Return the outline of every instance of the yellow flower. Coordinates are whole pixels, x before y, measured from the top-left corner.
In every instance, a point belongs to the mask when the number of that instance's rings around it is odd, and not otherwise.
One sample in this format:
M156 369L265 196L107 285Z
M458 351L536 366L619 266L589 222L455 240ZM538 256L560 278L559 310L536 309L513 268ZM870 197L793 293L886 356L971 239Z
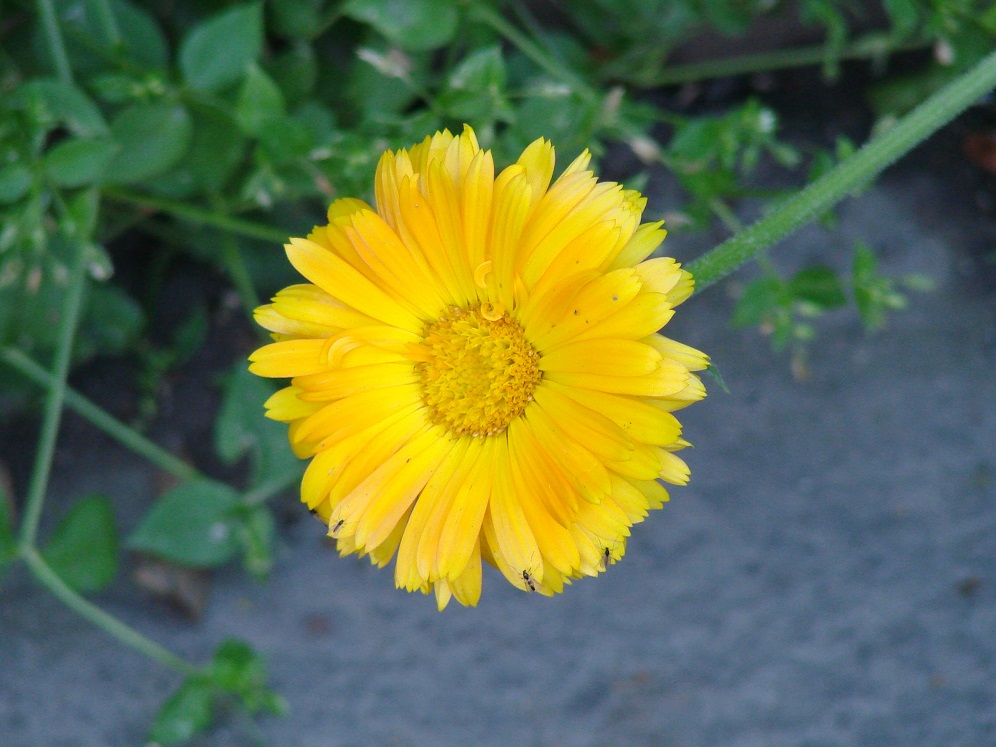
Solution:
M492 153L481 149L471 127L459 135L440 132L408 150L384 153L376 170L375 209L357 199L339 199L328 210L329 224L285 245L289 261L310 282L285 288L255 316L276 340L251 355L253 373L292 380L266 403L268 417L289 423L289 437L298 456L312 459L302 480L301 500L327 524L341 554L359 553L382 567L396 555L395 584L410 591L434 589L440 610L454 597L463 605L475 605L481 595L482 559L497 567L512 585L550 595L575 578L596 575L623 555L631 526L669 498L659 480L684 485L690 470L674 453L688 445L672 412L706 395L696 371L708 365L706 355L657 333L692 291L692 277L670 258L647 259L666 236L660 223L639 224L646 200L637 192L594 178L586 151L551 184L555 149L539 139L496 178Z

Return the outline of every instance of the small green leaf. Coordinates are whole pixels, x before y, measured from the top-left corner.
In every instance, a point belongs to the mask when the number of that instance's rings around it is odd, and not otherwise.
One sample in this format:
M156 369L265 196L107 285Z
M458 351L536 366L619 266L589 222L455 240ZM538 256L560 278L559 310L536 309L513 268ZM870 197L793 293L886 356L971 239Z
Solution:
M215 15L194 27L181 42L179 50L179 64L185 80L193 88L214 91L223 89L239 81L245 73L248 64L259 59L263 48L263 21L261 4L253 3L235 6Z
M770 319L774 312L785 305L785 283L775 275L766 275L748 284L733 311L732 324L739 328L751 326L758 326Z
M475 122L479 126L497 119L511 120L512 112L504 94L507 72L500 47L496 46L477 50L472 53L455 68L448 79L447 88L440 97L440 105L455 119Z
M130 183L139 182L164 173L182 157L190 143L191 131L190 116L182 106L157 102L135 104L121 111L114 119L111 125L113 139L121 146L107 167L104 178L108 183Z
M725 394L732 394L719 369L714 362L710 362L705 371L706 374L710 375L715 382Z
M268 11L272 16L271 23L275 33L286 38L297 39L312 39L323 30L322 18L324 2L320 0L281 0L268 5Z
M820 310L826 310L843 306L848 302L838 275L831 268L823 266L814 266L805 269L796 274L789 282L789 292L795 299L815 306Z
M42 554L52 568L68 586L81 593L91 593L105 589L113 580L118 570L118 538L112 509L109 499L104 496L92 495L78 501L58 525Z
M267 71L283 94L289 105L304 102L320 104L317 98L308 99L314 88L319 73L314 50L309 44L297 43L282 54L276 56L268 62Z
M138 4L121 0L114 0L111 4L112 11L117 22L122 39L122 44L129 58L147 69L156 69L165 68L169 61L169 43L153 13ZM96 33L103 33L106 24L99 22L94 25ZM111 47L110 40L106 44ZM93 5L93 0L87 4Z
M160 710L149 733L149 742L164 745L182 744L207 729L212 722L216 693L212 684L205 676L196 676L187 679L174 694L167 699Z
M77 361L87 359L98 353L117 355L124 353L142 330L145 320L142 308L127 292L113 285L105 284L93 284L87 300L80 331L76 338L74 351Z
M262 135L269 124L285 115L285 103L282 93L273 80L253 62L246 72L246 76L242 85L235 111L235 119L242 131L249 135L256 136Z
M882 0L892 25L892 35L899 39L906 39L914 33L920 21L920 11L916 0Z
M226 112L220 112L213 109L206 108L193 111L192 116L193 133L190 148L184 161L184 165L198 185L208 193L221 191L232 177L238 167L243 161L246 150L246 140L239 132L231 116Z
M100 182L108 164L120 146L109 140L93 140L71 139L58 143L44 155L44 166L49 179L58 186L68 188L75 188Z
M406 50L425 50L436 49L449 43L456 33L458 22L457 6L449 0L348 0L341 10L344 14L354 19L371 25L393 43Z
M217 649L212 660L211 669L211 678L215 685L224 690L234 693L260 686L265 682L265 666L262 660L247 643L236 639L227 639Z
M28 109L34 119L47 131L63 124L72 134L85 138L94 138L107 135L108 127L97 105L79 88L73 84L55 80L40 79L27 82L19 87L10 95L9 104L14 107Z
M211 680L218 689L239 696L242 705L248 713L254 714L262 710L278 715L286 712L286 704L284 700L266 688L267 673L264 659L245 642L235 639L227 639L217 648L209 669Z
M248 509L241 514L240 535L243 551L243 565L248 572L258 580L265 580L272 568L275 532L275 524L271 510L266 505L257 505Z
M267 480L281 479L285 476L300 471L300 462L290 449L285 425L263 418L262 405L276 391L272 383L251 374L242 363L236 365L226 382L221 409L215 424L215 451L223 461L230 464L250 453L253 458L252 484L258 484Z
M91 238L95 231L100 208L100 192L96 187L84 190L77 191L66 199L68 218L72 225L71 229L67 226L66 233L77 240L86 240Z
M185 566L210 567L221 565L229 560L238 548L237 526L232 512L238 503L238 494L226 484L208 480L196 480L180 485L159 499L126 541L130 549L150 553Z
M241 458L259 442L258 428L261 423L262 404L276 391L270 382L250 373L244 364L238 363L227 378L221 408L215 423L214 437L216 454L226 463L231 464Z
M19 201L28 191L32 182L32 176L28 167L18 163L13 163L0 168L0 204L10 204Z

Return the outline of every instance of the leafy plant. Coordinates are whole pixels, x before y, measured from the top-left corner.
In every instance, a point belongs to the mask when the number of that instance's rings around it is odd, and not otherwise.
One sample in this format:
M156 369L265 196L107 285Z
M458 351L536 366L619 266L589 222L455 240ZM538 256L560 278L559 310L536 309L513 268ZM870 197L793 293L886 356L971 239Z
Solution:
M605 0L556 4L556 16L537 20L527 3L493 0L316 0L143 4L127 0L20 0L0 10L0 353L6 391L30 381L47 392L34 473L19 518L7 496L0 496L0 566L23 560L35 579L87 620L184 677L155 720L149 739L164 744L180 743L207 729L226 705L254 714L284 712L285 704L267 688L263 660L244 643L226 640L205 666L194 666L103 611L88 598L113 582L122 558L111 503L98 494L74 502L46 543L37 539L61 414L68 407L176 479L176 487L157 499L123 546L186 566L210 569L239 559L251 575L264 579L272 565L277 532L269 500L301 477L280 426L259 420L257 407L273 391L237 363L225 378L214 433L215 465L244 466L245 483L229 484L162 449L139 432L152 419L162 383L206 344L210 310L194 304L164 344L148 336L155 304L137 300L115 277L115 239L129 234L161 269L174 252L224 272L246 313L276 286L272 247L319 220L331 198L372 195L372 175L382 150L406 146L436 129L469 122L503 161L540 136L556 141L560 163L588 148L599 158L611 143L626 143L647 171L628 176L633 184L661 165L680 183L688 199L674 208L702 228L718 223L733 236L689 265L703 290L813 217L821 216L995 85L996 13L985 0L882 0L882 27L871 25L862 5L845 0L675 0ZM832 78L844 59L862 58L882 67L892 53L908 48L932 52L921 68L876 82L868 95L889 128L860 150L844 140L812 158L806 187L780 197L754 226L740 226L736 200L760 196L752 173L764 159L792 173L802 165L801 152L778 133L779 115L761 96L701 111L673 111L642 89L816 63ZM768 331L774 345L804 352L820 317L853 301L867 329L877 329L924 280L884 276L870 248L857 246L848 278L826 264L784 278L765 260L762 277L748 286L734 313L734 323ZM821 44L683 64L672 60L678 45L699 34L740 35L774 14L794 18L822 32ZM139 427L120 422L66 386L71 366L96 356L131 353L138 364Z

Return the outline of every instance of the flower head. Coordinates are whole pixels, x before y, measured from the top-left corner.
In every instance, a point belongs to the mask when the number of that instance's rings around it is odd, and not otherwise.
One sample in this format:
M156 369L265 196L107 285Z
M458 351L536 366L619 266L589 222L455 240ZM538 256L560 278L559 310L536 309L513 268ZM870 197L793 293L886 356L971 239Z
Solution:
M339 199L328 210L329 223L285 245L289 261L310 282L288 287L255 314L276 340L251 355L251 370L262 377L291 377L291 384L267 400L267 416L289 424L289 438L298 456L311 459L302 482L301 500L327 524L341 554L359 553L382 567L396 556L395 579L399 588L434 592L441 610L453 596L464 605L475 605L481 593L482 559L497 567L513 586L550 595L575 578L596 575L622 557L631 526L669 498L659 480L684 485L690 472L675 452L688 445L672 412L705 396L697 371L707 366L707 356L658 333L692 291L692 277L670 258L648 259L666 235L660 223L640 224L645 198L619 185L595 179L585 152L553 182L554 148L542 138L528 146L517 161L496 176L491 152L481 149L470 126L457 137L444 130L408 150L384 153L376 171L375 208L355 199Z

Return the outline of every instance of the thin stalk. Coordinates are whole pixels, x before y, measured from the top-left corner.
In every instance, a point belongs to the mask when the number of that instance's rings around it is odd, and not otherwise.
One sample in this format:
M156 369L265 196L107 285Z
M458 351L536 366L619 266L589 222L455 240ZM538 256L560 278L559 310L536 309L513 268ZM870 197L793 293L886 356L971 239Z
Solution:
M825 212L842 199L875 177L883 170L996 86L996 51L940 90L887 130L872 140L825 175L779 205L764 217L686 266L695 277L698 292L729 275L760 252Z
M251 321L253 314L253 310L260 305L260 301L245 263L240 247L231 233L225 233L221 238L223 264L228 275L234 285L244 310ZM226 215L225 209L220 196L214 196L212 201L215 211L220 215Z
M487 4L475 1L470 8L472 15L481 22L489 26L497 33L503 37L534 63L549 74L567 83L579 95L589 100L597 99L598 95L586 82L536 42Z
M46 399L44 417L27 498L20 540L23 547L33 547L35 541L49 480L63 406L73 343L82 305L82 301L86 284L86 272L83 253L78 246L73 253L73 261L59 332L52 374L52 383Z
M36 0L36 8L41 20L49 52L52 58L59 79L65 83L72 83L73 79L70 65L53 5L51 0Z
M826 50L824 45L780 50L664 67L658 72L636 82L640 87L655 87L688 83L704 80L821 64L826 61ZM894 53L929 48L929 41L915 41L893 46L879 38L863 38L845 46L835 58L842 60L872 58Z
M225 269L234 285L244 309L251 321L253 317L253 311L261 304L253 284L240 249L237 243L229 233L222 238L222 253Z
M242 497L242 504L249 506L258 505L264 503L273 496L280 493L301 480L301 471L291 471L286 474L269 480L244 493Z
M116 419L91 401L67 386L64 395L64 401L66 406L129 449L163 470L184 481L194 479L201 475L198 470L156 444L129 426ZM22 352L13 348L0 348L0 359L40 385L51 390L57 382L55 377Z
M186 677L198 674L200 670L196 667L90 602L69 587L65 583L45 561L33 546L22 549L22 556L33 575L43 586L73 611L122 643L136 651Z
M216 213L180 201L140 194L116 187L104 187L101 192L105 197L121 202L125 202L145 208L167 213L196 224L209 226L241 235L266 241L284 243L287 239L288 233L280 229L246 220Z

